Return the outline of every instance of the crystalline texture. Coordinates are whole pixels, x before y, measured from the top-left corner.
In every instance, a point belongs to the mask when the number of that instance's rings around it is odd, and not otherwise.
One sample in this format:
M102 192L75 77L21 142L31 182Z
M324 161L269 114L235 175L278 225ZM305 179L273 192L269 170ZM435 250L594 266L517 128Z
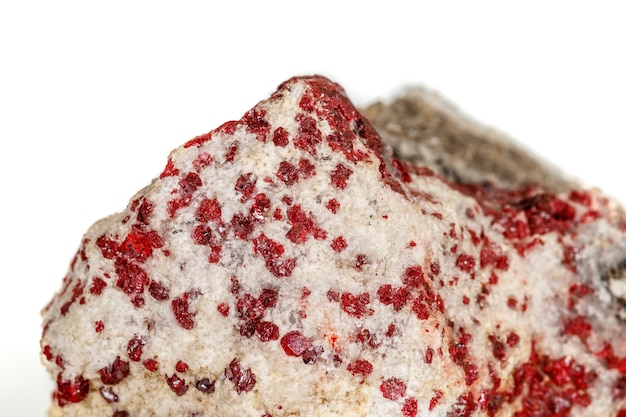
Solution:
M448 175L430 160L408 155L413 162L397 159L372 126L351 104L341 87L321 76L294 78L283 83L273 95L236 120L188 141L170 155L160 176L133 197L123 211L98 222L88 230L59 291L43 311L42 360L57 384L50 415L55 416L334 416L626 416L626 343L623 300L609 291L622 280L626 249L625 218L615 203L598 192L532 185L460 181L458 172ZM383 132L394 124L386 120L380 122ZM471 178L482 178L472 167Z

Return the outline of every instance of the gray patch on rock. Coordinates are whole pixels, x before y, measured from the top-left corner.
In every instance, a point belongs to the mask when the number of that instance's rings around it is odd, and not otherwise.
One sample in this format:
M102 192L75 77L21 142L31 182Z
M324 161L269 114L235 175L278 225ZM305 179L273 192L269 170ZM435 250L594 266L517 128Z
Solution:
M454 182L479 184L488 183L505 188L515 188L528 183L538 183L552 191L567 191L579 185L501 133L481 125L463 114L454 106L436 93L423 87L414 87L408 89L401 95L387 103L375 102L361 111L369 119L382 137L393 149L398 158L427 167Z

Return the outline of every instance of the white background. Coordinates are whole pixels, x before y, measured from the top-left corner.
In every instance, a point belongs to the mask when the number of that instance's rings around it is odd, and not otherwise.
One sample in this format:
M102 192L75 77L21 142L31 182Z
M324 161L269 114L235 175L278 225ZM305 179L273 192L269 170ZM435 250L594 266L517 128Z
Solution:
M508 134L573 175L626 201L626 188L623 184L626 131L624 124L626 16L618 2L518 2L515 7L501 2L437 2L436 6L410 2L273 1L229 2L227 6L182 2L166 4L159 2L59 2L1 2L0 7L0 216L1 274L0 325L0 402L2 415L43 417L52 385L39 363L40 309L58 288L83 233L95 219L122 209L130 197L162 171L169 151L190 138L240 116L284 80L294 75L321 73L341 83L358 106L389 97L409 84L427 84L452 100L468 114Z

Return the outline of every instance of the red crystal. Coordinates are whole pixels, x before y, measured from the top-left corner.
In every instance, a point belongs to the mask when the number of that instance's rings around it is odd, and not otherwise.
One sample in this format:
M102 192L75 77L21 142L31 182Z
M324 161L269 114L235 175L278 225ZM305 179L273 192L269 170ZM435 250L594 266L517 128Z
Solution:
M230 362L229 366L225 369L224 374L227 379L231 381L235 385L235 389L238 394L251 391L254 387L256 383L256 378L250 369L242 369L241 365L238 359L236 358Z
M360 318L366 314L371 313L371 309L367 308L370 303L370 297L369 293L362 293L355 296L354 294L345 292L341 296L341 307L343 311L350 315L355 317Z
M180 373L183 373L187 371L188 370L188 366L187 363L184 362L179 360L176 364L175 367L176 371Z
M418 410L418 404L416 399L412 397L411 398L407 398L407 399L403 405L401 412L402 412L403 417L416 417Z
M397 400L405 396L406 390L406 383L394 377L383 380L380 386L380 390L384 398L391 400Z
M130 373L129 363L121 360L119 356L114 360L114 362L107 367L102 368L97 372L100 374L102 382L107 385L116 385L129 375Z
M294 243L303 243L311 236L318 240L326 238L326 232L314 223L311 213L307 215L302 209L301 205L295 205L287 208L287 215L289 222L292 226L290 230L286 233L286 237Z
M178 297L172 301L172 310L175 316L177 321L183 328L187 330L191 330L194 326L195 313L189 311L189 300L191 297L190 293L186 292L180 297Z
M353 171L344 165L340 163L336 167L335 169L331 171L330 177L332 184L341 189L345 189L347 186L347 182Z
M158 370L158 362L154 359L150 358L145 360L144 361L143 363L146 369L151 372L156 372L154 371Z
M310 348L312 344L310 340L303 335L299 331L295 330L287 333L281 338L280 343L285 353L289 356L301 356L306 350Z
M181 396L185 394L189 387L184 379L179 378L175 373L170 377L166 376L167 383L171 389L177 396Z
M83 401L88 396L90 388L88 379L87 380L81 375L72 380L63 380L60 372L57 377L57 389L55 393L59 406L63 407L69 403L77 403Z
M142 337L135 335L128 343L127 348L127 352L131 360L136 362L140 360L143 352L143 346L146 344Z
M256 331L259 337L262 342L266 342L272 340L277 340L279 337L279 331L278 326L273 323L265 321L260 321L256 327Z
M366 377L373 372L373 365L369 361L361 359L359 359L347 365L347 370L354 375L359 375L363 377Z
M210 394L214 392L215 390L215 381L213 381L208 378L203 378L199 380L198 380L195 385L198 390L206 394Z

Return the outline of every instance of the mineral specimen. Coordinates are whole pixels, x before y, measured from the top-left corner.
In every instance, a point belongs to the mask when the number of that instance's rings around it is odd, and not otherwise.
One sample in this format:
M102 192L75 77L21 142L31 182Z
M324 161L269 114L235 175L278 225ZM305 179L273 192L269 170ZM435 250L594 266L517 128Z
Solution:
M453 148L426 148L418 140L427 134L452 143L463 136L448 123L430 132L391 121L378 106L367 109L398 152L394 155L371 124L351 104L340 86L320 76L293 78L235 122L227 122L211 132L191 139L171 154L160 176L132 198L124 211L97 222L85 235L58 293L43 310L42 360L57 384L50 416L219 416L372 416L609 416L626 417L626 344L622 273L626 251L626 219L616 203L596 190L573 190L565 179L543 185L523 183L535 173L512 178L491 169L477 170L472 158L458 157L465 165L447 163ZM492 142L465 143L461 139L456 147L473 146L477 156ZM420 112L410 108L404 121ZM440 121L454 116L442 111ZM514 155L501 165L520 159Z

